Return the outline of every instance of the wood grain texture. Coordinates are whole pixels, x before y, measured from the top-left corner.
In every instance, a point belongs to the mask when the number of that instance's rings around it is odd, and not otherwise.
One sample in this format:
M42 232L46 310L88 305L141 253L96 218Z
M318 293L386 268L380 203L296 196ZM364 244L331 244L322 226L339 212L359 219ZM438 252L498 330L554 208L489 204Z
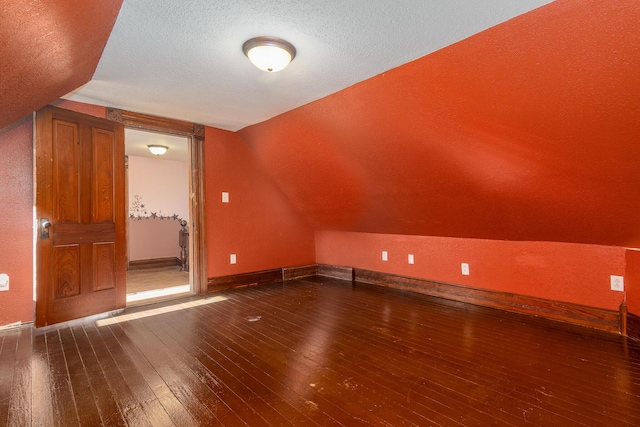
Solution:
M92 258L93 262L93 291L97 291L114 288L116 283L115 278L115 245L112 243L104 243L100 244L92 244L93 254Z
M189 247L189 272L194 291L203 294L207 292L208 286L207 278L206 235L205 195L206 185L204 166L204 126L196 124L194 124L194 134L190 141L190 151L191 155L190 170L190 189L192 196L190 199L191 206L190 207L191 217Z
M53 279L53 298L62 298L81 294L80 259L80 249L79 245L73 245L71 246L58 246L53 249L53 262L54 266Z
M349 267L338 266L334 266L319 264L317 268L318 274L322 276L329 277L346 280L353 280L353 268Z
M36 277L38 285L36 304L36 322L38 326L114 310L126 306L125 263L126 259L124 187L124 129L120 124L71 111L47 106L36 114L36 209L38 218L53 218L49 238L39 238L36 243Z
M94 128L92 141L93 167L91 176L93 189L92 194L93 198L92 203L92 222L96 223L107 222L114 222L115 209L114 176L114 172L115 138L113 133L102 129Z
M14 333L4 335L0 341L0 423L5 422L9 415L9 403L11 396L12 379L13 377L15 367L14 358L14 351L17 342L18 334L14 332Z
M169 267L151 268L147 269L129 270L127 273L127 292L128 294L171 287L189 284L189 272L181 271L179 265L173 265Z
M549 319L602 330L610 332L618 333L620 327L619 312L605 310L563 302L547 300L526 296L474 288L390 274L359 269L354 269L354 277L356 281L407 290L457 301L542 317Z
M78 224L66 223L54 223L51 228L53 236L52 238L54 246L59 246L71 244L90 244L94 243L114 241L116 234L116 225L112 223Z
M282 269L271 269L262 271L245 273L233 275L209 278L208 283L208 292L224 290L235 287L272 282L277 282L282 280Z
M31 328L25 327L19 329L15 350L15 358L14 373L11 388L11 395L9 401L9 411L8 415L7 426L23 426L31 424L31 414L33 405L32 396L33 393L31 361L32 349L32 332Z
M199 425L363 426L370 425L445 426L530 425L553 426L640 426L640 343L612 334L548 320L365 283L313 276L306 278L227 290L211 295L126 310L115 317L90 318L39 329L24 328L0 332L0 425L184 426Z
M284 267L282 270L282 274L283 280L289 280L316 275L319 267L315 264L313 265L300 266L292 267Z
M627 322L626 327L627 336L632 339L640 341L640 316L632 313L627 313Z
M205 201L204 156L204 126L199 124L127 111L113 108L107 108L106 115L108 119L123 124L125 127L184 136L189 139L190 165L190 210L191 214L190 223L190 240L189 244L190 264L189 273L196 293L206 293L208 289L205 238Z
M79 128L78 124L53 119L53 178L54 198L55 202L52 222L59 223L76 223L80 221L79 182Z
M121 123L126 127L146 130L150 130L185 136L193 136L200 128L193 123L169 118L148 115L146 114L111 108L107 108L107 118Z
M53 132L53 114L51 109L46 108L36 113L35 126L35 177L36 181L35 196L36 218L52 218L53 206L52 196L54 185L51 179L53 172L53 148L48 139ZM43 240L39 239L36 244L36 264L34 281L41 277L46 277L51 274L52 264L51 260L52 250L52 239ZM36 286L36 306L35 321L36 325L43 325L46 321L48 310L47 300L50 290L49 286L43 286L40 280L40 286Z
M356 281L411 291L462 302L526 314L616 333L620 333L620 314L617 312L563 302L542 299L526 296L474 288L366 270L347 267L323 265L282 268L282 280L312 276L314 271L320 276ZM257 272L209 279L209 291L222 290L237 286L278 281L276 269L268 272Z
M167 257L165 258L161 258L138 260L134 260L129 262L129 270L139 270L161 268L166 267L181 266L181 262L179 258L175 257Z

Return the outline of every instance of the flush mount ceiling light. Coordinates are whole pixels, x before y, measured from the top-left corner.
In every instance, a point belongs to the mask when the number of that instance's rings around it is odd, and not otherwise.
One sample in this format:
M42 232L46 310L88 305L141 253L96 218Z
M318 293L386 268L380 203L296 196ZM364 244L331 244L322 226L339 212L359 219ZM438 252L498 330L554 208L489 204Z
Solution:
M163 155L167 152L168 148L167 146L157 145L149 145L147 146L151 153L157 156Z
M282 39L274 37L257 37L246 41L242 47L243 52L256 67L267 72L276 72L281 70L287 66L295 57L296 53L295 47L290 43Z

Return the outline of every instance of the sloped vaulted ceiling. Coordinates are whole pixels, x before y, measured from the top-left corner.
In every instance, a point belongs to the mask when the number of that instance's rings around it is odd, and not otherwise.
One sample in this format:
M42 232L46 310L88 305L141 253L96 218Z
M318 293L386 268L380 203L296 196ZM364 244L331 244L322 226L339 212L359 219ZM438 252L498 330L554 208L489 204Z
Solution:
M123 0L102 0L80 1L56 0L3 0L0 4L0 129L88 82L92 77L117 17Z
M437 17L450 16L450 26L476 29L461 36L469 38L448 47L430 46L435 52L360 83L334 63L348 88L239 132L307 221L316 228L382 233L590 243L640 247L640 84L640 1L546 0L469 2L436 0L406 2L422 10L433 5L429 30L444 22ZM145 35L161 54L156 59L184 53L183 44L167 44L193 32L192 19L173 36L150 29L130 38L125 30L105 45L123 1L3 0L0 5L0 128L91 80L104 47L122 62L106 63L99 76L74 94L87 102L118 107L237 129L332 92L318 92L306 101L292 98L310 81L323 81L330 76L312 54L318 52L331 59L322 39L309 34L314 14L306 12L304 28L286 30L284 21L273 27L273 2L197 2L207 7L193 11L174 1L164 3L177 13L164 13L156 1L126 1L119 24L133 24L150 14L174 20L238 9L240 20L224 20L232 27L212 27L205 18L197 20L204 41L211 44L208 55L155 67L131 60L148 58L149 51L134 43ZM266 34L273 30L285 38L298 34L299 55L285 74L268 78L250 66L240 51L241 42L251 36ZM187 75L189 90L168 91L175 79L162 80L165 72L176 71ZM337 56L343 62L358 54L357 65L376 56L357 51ZM270 13L248 18L240 6L248 6ZM395 57L396 66L432 50ZM346 8L357 3L323 0L322 4ZM401 12L386 19L396 33ZM240 77L240 85L220 78L222 72ZM118 56L120 43L139 55ZM323 35L338 28L323 26L311 33ZM540 5L545 5L495 27L489 27ZM134 73L122 67L134 63L144 73ZM196 78L204 78L209 92L194 84ZM475 6L483 19L463 8ZM199 67L214 64L218 74ZM205 103L190 111L194 99ZM254 72L263 79L248 83ZM387 2L360 2L368 7ZM369 77L394 66L387 64ZM159 83L145 92L149 81ZM466 18L457 21L461 7ZM303 3L313 9L319 2ZM367 8L369 17L378 15Z
M263 163L314 228L382 233L520 240L543 240L640 247L640 2L560 0L490 29L444 49L360 83L328 97L239 132Z
M418 58L547 3L552 0L400 0L188 0L125 0L93 79L88 84L68 95L68 99L187 120L223 129L234 131L313 101L392 68ZM243 54L241 46L249 38L265 35L281 37L293 43L297 50L296 59L284 70L277 73L264 73L252 65Z

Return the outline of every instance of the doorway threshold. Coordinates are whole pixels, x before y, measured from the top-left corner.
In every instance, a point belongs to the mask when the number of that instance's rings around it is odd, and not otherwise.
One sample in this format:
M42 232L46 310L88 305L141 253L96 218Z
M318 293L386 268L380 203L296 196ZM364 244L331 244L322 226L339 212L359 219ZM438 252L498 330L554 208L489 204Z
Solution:
M156 302L162 299L166 299L180 297L190 294L190 287L189 283L184 285L175 286L159 289L157 289L132 293L126 295L126 299L127 307L154 302Z

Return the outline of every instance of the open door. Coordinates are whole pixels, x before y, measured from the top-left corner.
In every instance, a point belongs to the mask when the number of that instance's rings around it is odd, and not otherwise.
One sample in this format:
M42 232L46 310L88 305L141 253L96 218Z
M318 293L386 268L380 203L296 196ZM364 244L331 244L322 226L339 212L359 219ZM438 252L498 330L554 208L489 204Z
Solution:
M37 227L36 260L36 327L123 308L126 303L126 267L124 137L124 126L120 123L52 107L46 107L36 113L36 209Z

